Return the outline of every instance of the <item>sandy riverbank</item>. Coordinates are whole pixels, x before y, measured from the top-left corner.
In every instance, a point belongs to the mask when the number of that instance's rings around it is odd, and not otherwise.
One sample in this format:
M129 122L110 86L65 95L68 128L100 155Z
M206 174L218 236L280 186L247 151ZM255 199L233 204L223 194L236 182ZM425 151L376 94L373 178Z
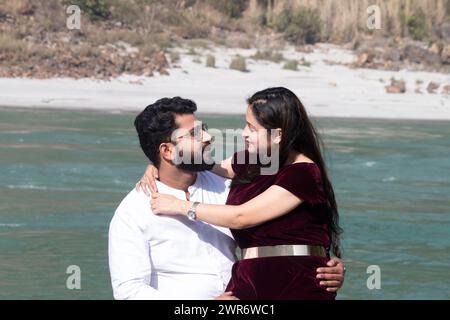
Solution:
M282 51L286 59L304 59L311 63L310 67L300 66L298 71L283 70L283 63L247 59L248 73L228 69L231 60L237 53L247 58L254 54L256 50L219 48L198 50L196 56L180 51L181 60L169 70L170 76L158 75L151 77L124 76L110 81L62 79L53 79L45 80L13 78L0 78L0 107L60 109L73 109L138 111L161 97L178 95L195 100L198 105L198 111L205 113L234 114L245 112L245 99L255 91L272 86L285 86L297 93L312 116L323 117L337 117L450 120L450 96L439 91L435 94L431 94L426 91L427 84L432 81L444 84L450 84L450 75L441 73L419 72L403 70L399 72L351 68L328 62L347 63L354 61L355 57L351 51L328 45L318 45L312 53L297 52L292 48ZM385 88L392 77L405 80L407 88L406 94L387 94ZM205 68L205 58L208 53L214 54L216 61L216 68ZM418 86L423 94L414 92Z

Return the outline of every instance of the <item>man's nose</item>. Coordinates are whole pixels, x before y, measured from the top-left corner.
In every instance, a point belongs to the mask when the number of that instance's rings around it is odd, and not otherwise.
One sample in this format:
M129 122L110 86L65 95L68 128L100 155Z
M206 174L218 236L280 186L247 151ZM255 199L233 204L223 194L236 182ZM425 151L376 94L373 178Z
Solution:
M213 137L207 132L206 131L202 131L202 142L205 143L211 143L213 141Z

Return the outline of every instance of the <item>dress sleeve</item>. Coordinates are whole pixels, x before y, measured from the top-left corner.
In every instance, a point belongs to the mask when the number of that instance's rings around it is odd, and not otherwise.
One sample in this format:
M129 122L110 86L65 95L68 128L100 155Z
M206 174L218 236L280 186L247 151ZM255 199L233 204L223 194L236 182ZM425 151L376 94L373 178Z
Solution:
M232 162L231 164L233 171L234 172L236 176L240 176L246 172L248 167L249 154L247 150L243 150L245 151L239 151L234 154L232 158Z
M303 201L311 204L312 205L323 203L326 201L319 169L314 164L298 163L297 164L293 164L280 169L275 180L274 185L277 185L285 189L296 196Z

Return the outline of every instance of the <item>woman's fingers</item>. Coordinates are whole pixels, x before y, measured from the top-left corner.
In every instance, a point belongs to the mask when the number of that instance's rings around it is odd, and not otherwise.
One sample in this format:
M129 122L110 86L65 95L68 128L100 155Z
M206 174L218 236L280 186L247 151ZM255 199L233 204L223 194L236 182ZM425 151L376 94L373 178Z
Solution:
M148 165L145 171L143 176L140 181L140 187L148 197L151 193L156 192L157 192L156 179L158 176L158 171L156 167L151 164L149 165Z
M148 181L146 177L145 176L141 178L140 183L142 189L144 193L148 196L150 196L151 193L150 192L148 186Z
M137 183L135 188L137 192L140 192L141 190L148 196L150 196L150 192L148 190L147 185L142 179Z
M150 189L152 193L154 193L158 192L157 187L155 180L151 180L150 185Z
M148 184L145 179L145 175L144 177L142 177L140 181L138 181L135 188L137 192L140 192L141 189L147 196L150 196L150 193L147 187L147 183Z
M154 179L157 179L158 177L158 169L155 167L153 167L152 170L152 175Z
M156 167L152 166L151 169L151 173L149 177L145 177L148 178L149 185L151 192L155 192L159 191L157 189L156 180L158 177L158 170Z
M150 197L153 191L149 187L148 183L146 182L144 185L146 195Z

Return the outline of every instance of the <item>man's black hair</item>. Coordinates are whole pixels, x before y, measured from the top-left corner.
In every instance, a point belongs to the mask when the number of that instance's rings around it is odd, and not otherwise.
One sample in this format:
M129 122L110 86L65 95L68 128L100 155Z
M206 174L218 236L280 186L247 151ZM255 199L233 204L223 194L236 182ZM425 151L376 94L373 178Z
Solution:
M160 164L159 153L159 147L161 143L170 142L171 135L178 128L175 122L175 115L192 114L198 109L194 101L177 97L172 98L163 98L148 106L136 117L134 123L139 139L141 148L150 161L158 168Z

